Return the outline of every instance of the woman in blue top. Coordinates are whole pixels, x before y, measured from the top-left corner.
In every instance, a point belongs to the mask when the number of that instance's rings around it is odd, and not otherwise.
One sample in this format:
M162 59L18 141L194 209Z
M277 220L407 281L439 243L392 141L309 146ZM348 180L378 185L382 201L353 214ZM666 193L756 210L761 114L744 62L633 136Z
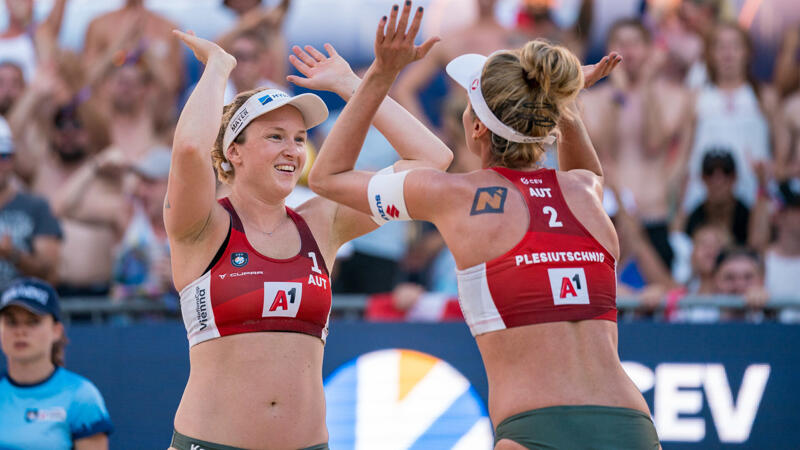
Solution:
M38 279L20 279L13 283L0 298L0 342L6 361L7 373L0 373L0 448L7 450L68 449L85 450L108 449L108 436L113 427L103 399L96 387L88 380L63 368L63 348L66 340L56 293L50 285Z

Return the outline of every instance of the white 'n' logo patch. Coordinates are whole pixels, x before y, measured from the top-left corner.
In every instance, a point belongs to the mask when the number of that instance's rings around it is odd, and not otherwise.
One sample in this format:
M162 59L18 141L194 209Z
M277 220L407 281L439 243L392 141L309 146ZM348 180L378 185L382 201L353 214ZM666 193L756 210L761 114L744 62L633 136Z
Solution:
M555 305L589 304L588 288L585 273L583 268L555 268L547 270L554 302Z

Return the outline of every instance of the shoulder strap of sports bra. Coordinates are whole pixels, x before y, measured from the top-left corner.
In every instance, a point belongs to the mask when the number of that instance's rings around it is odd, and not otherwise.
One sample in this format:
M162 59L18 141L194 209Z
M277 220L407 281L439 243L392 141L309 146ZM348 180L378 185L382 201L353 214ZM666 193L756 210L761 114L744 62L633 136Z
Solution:
M225 197L218 200L218 203L228 212L231 217L231 227L239 232L244 233L243 225L229 198Z
M311 231L303 217L287 206L286 209L288 215L294 222L297 228L301 238L301 255L308 257L310 252L314 252L316 261L326 275L329 274L324 259L316 241Z

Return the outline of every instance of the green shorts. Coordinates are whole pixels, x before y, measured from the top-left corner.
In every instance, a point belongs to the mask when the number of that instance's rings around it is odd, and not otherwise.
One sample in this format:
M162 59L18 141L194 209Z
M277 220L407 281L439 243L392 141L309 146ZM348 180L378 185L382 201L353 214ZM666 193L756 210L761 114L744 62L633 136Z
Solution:
M174 430L171 445L174 448L178 450L247 450L242 448L200 440L186 436ZM328 443L324 443L304 448L299 450L329 450Z
M529 449L596 449L600 450L641 449L659 449L659 440L651 418L643 412L627 408L587 405L559 406L536 409L514 415L502 421L495 429L495 443L502 439L509 439Z

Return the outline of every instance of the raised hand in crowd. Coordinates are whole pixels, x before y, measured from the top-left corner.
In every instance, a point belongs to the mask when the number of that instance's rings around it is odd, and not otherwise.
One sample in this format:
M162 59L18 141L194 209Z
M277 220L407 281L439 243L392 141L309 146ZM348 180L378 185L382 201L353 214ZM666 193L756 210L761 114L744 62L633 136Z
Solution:
M183 32L179 30L173 30L174 34L191 49L195 57L202 63L207 65L210 60L219 61L226 68L230 70L236 65L236 61L234 57L229 54L217 44L211 41L197 37L193 31Z
M602 79L611 74L614 70L623 60L622 56L616 52L612 52L603 57L598 63L582 66L583 76L584 74L584 89L588 89ZM622 73L618 71L614 73Z

